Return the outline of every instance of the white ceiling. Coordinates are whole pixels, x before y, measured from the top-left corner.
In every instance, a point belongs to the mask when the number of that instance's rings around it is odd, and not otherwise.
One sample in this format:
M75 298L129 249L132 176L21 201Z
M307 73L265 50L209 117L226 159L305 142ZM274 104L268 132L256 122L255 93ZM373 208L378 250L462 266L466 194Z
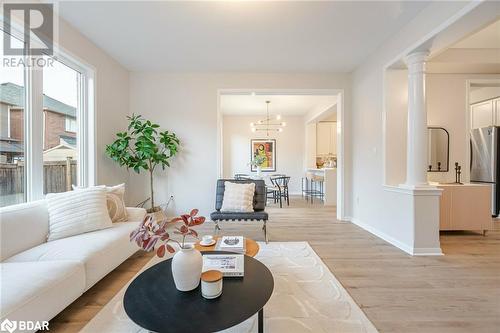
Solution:
M464 73L487 74L500 73L500 20L495 22L453 44L450 48L432 58L427 66L427 71L431 73Z
M236 115L240 116L259 115L266 115L266 101L270 100L269 110L271 115L293 116L304 115L310 111L326 110L336 103L336 96L314 95L254 95L247 94L243 95L221 95L220 100L220 108L222 113L226 115Z
M207 71L317 71L350 72L424 8L429 2L417 1L313 1L224 1L154 1L150 2L114 1L101 2L65 1L59 3L59 11L61 16L130 70Z
M475 33L465 38L452 46L452 48L478 49L500 49L500 19L494 23Z

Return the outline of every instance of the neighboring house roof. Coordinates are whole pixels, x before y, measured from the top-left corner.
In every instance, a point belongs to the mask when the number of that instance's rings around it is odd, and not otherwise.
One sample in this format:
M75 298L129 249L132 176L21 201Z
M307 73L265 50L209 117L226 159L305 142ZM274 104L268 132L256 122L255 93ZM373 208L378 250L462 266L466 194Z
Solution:
M24 107L24 101L23 97L24 93L24 88L16 84L9 82L0 84L0 102L16 106ZM76 108L67 104L63 103L44 94L43 97L43 108L57 113L76 118Z
M0 139L0 153L5 153L3 152L10 153L19 153L19 154L24 152L24 147L22 142L12 140L4 139Z
M76 137L69 136L65 135L59 135L61 143L65 143L73 148L77 147L76 146Z

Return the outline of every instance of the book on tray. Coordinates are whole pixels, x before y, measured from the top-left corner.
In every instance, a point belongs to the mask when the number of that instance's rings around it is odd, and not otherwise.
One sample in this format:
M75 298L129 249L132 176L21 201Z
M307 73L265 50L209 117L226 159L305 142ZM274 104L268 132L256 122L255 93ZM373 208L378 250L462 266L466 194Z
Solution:
M216 244L215 250L218 251L225 251L238 253L245 254L246 250L245 238L242 236L224 236L220 238L219 238Z
M210 270L216 270L221 271L224 277L240 277L244 276L244 254L204 254L203 257L203 272Z

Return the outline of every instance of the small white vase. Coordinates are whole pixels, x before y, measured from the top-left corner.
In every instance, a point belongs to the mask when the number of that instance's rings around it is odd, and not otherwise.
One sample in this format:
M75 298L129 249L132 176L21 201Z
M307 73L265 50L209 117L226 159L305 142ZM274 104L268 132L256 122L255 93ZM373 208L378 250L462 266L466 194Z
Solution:
M261 177L259 176L261 176L261 172L262 170L261 166L257 166L257 176Z
M175 285L179 291L189 291L198 287L202 271L203 261L201 253L193 247L195 245L185 245L185 247L180 249L174 256L172 260L172 272Z

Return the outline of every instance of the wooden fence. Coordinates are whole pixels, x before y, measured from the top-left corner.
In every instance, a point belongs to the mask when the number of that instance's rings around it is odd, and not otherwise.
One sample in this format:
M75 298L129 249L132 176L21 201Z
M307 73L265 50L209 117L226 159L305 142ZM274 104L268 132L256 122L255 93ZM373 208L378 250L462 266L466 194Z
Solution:
M71 185L77 183L77 161L69 159L66 161L56 161L44 162L43 170L44 180L44 194L60 192L71 190ZM0 163L0 195L4 197L21 194L24 192L24 162L20 162L16 164Z

